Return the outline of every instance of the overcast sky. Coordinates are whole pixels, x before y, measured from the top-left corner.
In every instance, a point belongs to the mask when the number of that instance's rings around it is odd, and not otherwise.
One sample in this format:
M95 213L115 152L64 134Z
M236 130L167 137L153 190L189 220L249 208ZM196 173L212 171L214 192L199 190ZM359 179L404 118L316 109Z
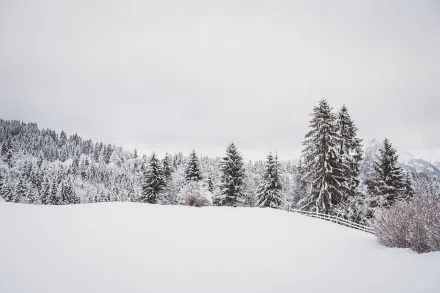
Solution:
M310 112L320 99L326 98L337 111L345 103L365 140L389 137L399 151L410 151L419 155L440 157L440 1L351 1L293 1L223 0L219 1L193 0L178 1L50 0L0 0L0 118L17 119L72 133L77 132L82 136L148 152L155 149L158 153L195 150L206 155L221 155L229 142L234 140L246 159L262 159L268 150L277 151L283 160L298 157L308 125Z

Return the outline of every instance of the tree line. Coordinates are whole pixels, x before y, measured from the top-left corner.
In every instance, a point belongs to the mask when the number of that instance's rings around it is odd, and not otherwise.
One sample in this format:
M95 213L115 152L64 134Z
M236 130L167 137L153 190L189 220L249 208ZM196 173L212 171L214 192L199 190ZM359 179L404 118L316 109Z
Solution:
M34 204L66 204L120 201L126 201L175 205L179 204L199 206L211 205L237 207L242 206L298 209L336 215L360 223L368 223L378 209L391 207L396 202L407 201L424 189L438 196L440 189L436 178L406 172L398 166L398 156L390 141L385 138L378 152L368 148L365 155L362 141L358 136L358 129L345 106L335 113L327 101L322 99L313 109L308 132L305 136L301 158L298 163L281 163L276 153L269 153L265 161L245 162L234 143L229 143L222 158L199 157L194 150L187 157L180 153L159 158L154 152L149 157L139 156L136 150L128 151L110 144L94 143L75 134L68 137L63 131L59 134L49 129L40 130L36 124L0 120L1 163L0 168L0 194L6 201Z

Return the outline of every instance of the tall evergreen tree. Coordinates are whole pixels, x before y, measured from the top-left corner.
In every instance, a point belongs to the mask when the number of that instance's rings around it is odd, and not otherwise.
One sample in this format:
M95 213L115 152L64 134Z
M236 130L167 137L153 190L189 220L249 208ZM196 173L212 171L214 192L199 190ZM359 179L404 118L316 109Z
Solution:
M80 203L80 199L77 197L70 180L64 180L61 184L61 186L59 190L59 198L61 199L61 203L65 205L70 204L76 204Z
M238 151L234 143L231 143L227 148L225 157L223 157L220 163L221 178L220 191L219 196L215 197L214 200L215 204L235 207L243 204L244 200L244 179L245 173L243 160L241 155Z
M3 169L0 169L0 196L2 195L3 187L5 184L5 176L4 172L5 173Z
M374 165L374 169L373 178L367 181L369 193L373 197L372 204L373 207L389 207L398 199L404 197L405 190L404 177L401 168L397 166L398 159L398 155L389 140L385 138L382 147L379 151L380 153Z
M192 181L199 181L203 178L202 177L200 169L200 164L195 151L194 149L190 154L188 160L185 171L185 181L188 183Z
M318 106L314 107L310 124L311 131L305 136L304 147L302 156L305 178L310 184L311 188L307 195L299 201L299 208L324 213L331 213L335 207L342 201L347 191L344 183L344 179L345 168L341 163L338 156L339 152L339 138L336 117L331 108L326 100L321 100Z
M345 105L344 105L338 114L337 123L339 139L339 155L338 153L339 162L343 171L343 177L342 182L344 185L346 192L340 202L333 211L334 214L352 221L359 222L360 216L360 205L364 200L364 194L356 190L360 182L359 178L361 163L363 159L362 140L357 137L357 133L358 129L351 118Z
M345 178L350 195L353 195L355 190L359 183L360 164L363 158L362 140L357 137L357 133L358 129L351 118L345 105L344 105L338 114L337 122L339 139L339 159L346 171Z
M41 204L46 205L50 203L49 201L50 195L50 184L48 178L46 177L43 182L40 194L40 198Z
M142 202L156 204L159 200L162 195L163 189L164 191L165 184L163 176L163 171L160 162L154 152L149 159L147 168L144 175L144 179L142 193L141 197L138 199Z
M210 193L213 193L214 191L214 187L212 179L211 175L210 177L209 175L206 181L207 187L207 188Z
M26 203L33 204L37 203L39 197L39 193L37 189L34 187L32 187L27 190L26 199Z
M172 157L167 153L163 161L163 174L165 182L168 183L171 179L173 171L172 161Z
M305 178L305 171L301 160L299 160L293 179L295 184L294 191L294 196L292 200L292 205L293 206L289 207L294 209L299 208L298 203L304 198L308 195L309 188L310 184L309 183Z
M0 153L2 157L4 162L7 163L8 167L11 168L13 164L13 153L14 151L11 140L8 138L3 142Z
M19 203L17 202L21 202L26 198L28 191L28 186L26 182L25 176L21 175L20 176L19 181L16 186L15 189L14 202Z
M173 183L173 174L174 170L172 161L172 157L167 153L162 163L163 174L164 182L164 190L162 195L159 201L162 204L176 204L177 202L176 196L177 196L174 184Z
M273 157L272 153L269 153L265 166L265 170L260 184L257 189L258 201L259 206L261 207L282 208L284 204L284 200L282 191L282 187L280 177L280 166L277 156Z
M103 159L106 164L109 164L111 159L111 157L113 153L113 148L111 144L108 144L108 145L104 147L103 154Z
M60 197L59 197L57 180L54 178L52 181L50 192L50 196L49 199L48 204L53 205L61 205L62 203L62 201Z
M9 202L13 202L14 200L14 195L12 189L8 184L4 183L4 184L2 188L0 196L4 198L5 201Z

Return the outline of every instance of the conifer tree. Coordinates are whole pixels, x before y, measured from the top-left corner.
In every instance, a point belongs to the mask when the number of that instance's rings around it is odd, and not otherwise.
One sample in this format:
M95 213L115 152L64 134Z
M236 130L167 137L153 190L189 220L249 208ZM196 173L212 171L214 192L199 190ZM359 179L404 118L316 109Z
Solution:
M243 205L245 199L244 196L244 179L245 173L243 160L241 155L233 142L227 148L225 157L223 157L220 163L221 178L220 191L220 195L214 198L214 202L219 205L232 206L234 207Z
M398 199L404 197L405 187L404 177L401 168L397 166L398 156L395 150L389 140L385 138L382 147L379 151L380 153L374 165L374 169L373 178L367 182L370 195L373 197L372 203L372 207L389 207Z
M33 187L32 187L28 189L26 197L26 203L33 204L37 203L38 197L39 199L39 194L37 189Z
M4 162L7 163L8 167L11 168L13 164L13 155L14 151L13 149L11 140L9 138L4 142L3 142L0 153L2 157Z
M295 185L294 190L294 197L292 201L292 205L293 206L289 207L294 209L299 208L298 205L301 199L305 198L308 194L310 184L309 183L305 178L305 171L301 160L299 160L294 176L294 181Z
M344 182L344 177L345 169L338 158L339 140L338 129L336 123L336 117L331 108L326 100L321 100L318 106L314 107L310 124L311 129L305 137L302 159L305 174L304 178L310 183L310 191L299 201L299 208L324 213L331 213L335 207L342 201L347 191Z
M200 164L195 151L194 149L190 154L188 160L185 171L185 179L186 183L188 183L192 181L200 181L202 178L200 168Z
M333 211L334 214L352 221L358 222L360 217L360 205L364 200L364 195L357 188L360 182L359 178L360 172L360 164L363 159L362 140L357 137L357 133L358 129L351 118L345 105L344 105L338 114L337 123L339 139L339 150L338 158L343 170L342 183L346 192L340 202Z
M105 163L105 164L109 164L110 162L113 151L113 148L111 144L108 144L108 145L104 147L103 155L103 159Z
M345 105L344 105L338 114L337 122L339 139L339 159L345 169L345 178L348 190L350 196L353 196L355 190L359 183L360 164L362 160L363 151L361 142L363 141L357 137L357 133L358 129L351 118Z
M167 185L169 181L170 182L172 176L173 170L172 161L172 157L167 153L163 161L163 174L165 182Z
M6 138L3 142L1 146L1 148L0 155L5 158L9 152L12 148L12 144L10 139L8 138Z
M19 181L16 186L15 189L15 191L14 202L19 203L17 202L22 202L22 200L26 198L28 191L28 186L27 186L25 177L22 174L19 179Z
M164 191L165 184L163 176L163 171L160 162L154 152L149 159L147 168L144 175L144 179L143 186L142 195L139 200L142 202L156 204L159 200L162 195L163 189Z
M61 205L62 203L62 201L60 197L59 197L57 180L53 178L52 182L50 192L49 202L47 202L51 205Z
M72 185L72 183L68 180L64 180L61 184L61 186L59 190L59 197L61 200L61 204L67 205L70 204L78 204L81 200L77 197Z
M5 179L4 170L2 169L0 169L0 196L2 195L3 187L5 184L4 185L5 181L4 183Z
M13 201L13 194L8 181L7 183L7 179L6 174L4 169L0 169L0 198L4 198L3 199L8 202Z
M207 184L207 188L210 193L213 193L214 189L213 180L212 182L212 177L210 176L208 176L206 183Z
M40 198L41 204L46 205L51 203L49 201L50 197L50 184L48 178L45 178L43 183L42 186L40 194Z
M277 156L273 157L272 153L269 153L265 166L265 168L261 183L260 184L257 189L258 201L258 205L261 207L282 208L284 205L284 200L282 191L282 187L279 172L280 174L280 166Z
M158 199L158 203L166 205L175 204L176 202L175 198L176 196L175 189L173 184L173 180L172 163L168 158L168 153L162 163L163 172L164 186L163 191L159 200Z
M0 194L5 200L5 201L9 202L13 202L14 200L14 195L11 188L8 184L4 183L3 188L2 186L1 194Z

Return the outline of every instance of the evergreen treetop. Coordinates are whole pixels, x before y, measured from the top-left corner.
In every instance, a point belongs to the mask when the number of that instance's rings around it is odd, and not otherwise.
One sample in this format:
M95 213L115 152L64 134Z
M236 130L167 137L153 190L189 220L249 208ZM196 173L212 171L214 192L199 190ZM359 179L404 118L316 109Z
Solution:
M305 135L304 148L302 158L305 175L305 179L310 182L311 188L310 192L303 198L299 201L299 207L306 210L310 210L323 213L329 213L333 211L334 207L342 201L347 192L344 182L346 173L346 168L339 159L339 136L336 121L336 116L326 100L321 100L318 105L313 110L310 125L311 130Z
M193 181L199 181L203 178L202 177L200 169L200 165L199 160L196 154L195 150L193 150L190 154L188 160L185 171L185 180L187 183Z
M234 143L232 143L227 147L225 156L222 159L220 163L221 179L220 191L220 195L218 200L220 205L233 206L239 206L243 204L244 198L244 175L245 177L244 165L242 157Z
M267 160L265 166L265 170L260 184L257 189L258 201L259 206L261 207L282 208L284 205L284 200L282 190L282 186L279 173L280 173L280 165L277 156L273 157L272 153L268 153Z

